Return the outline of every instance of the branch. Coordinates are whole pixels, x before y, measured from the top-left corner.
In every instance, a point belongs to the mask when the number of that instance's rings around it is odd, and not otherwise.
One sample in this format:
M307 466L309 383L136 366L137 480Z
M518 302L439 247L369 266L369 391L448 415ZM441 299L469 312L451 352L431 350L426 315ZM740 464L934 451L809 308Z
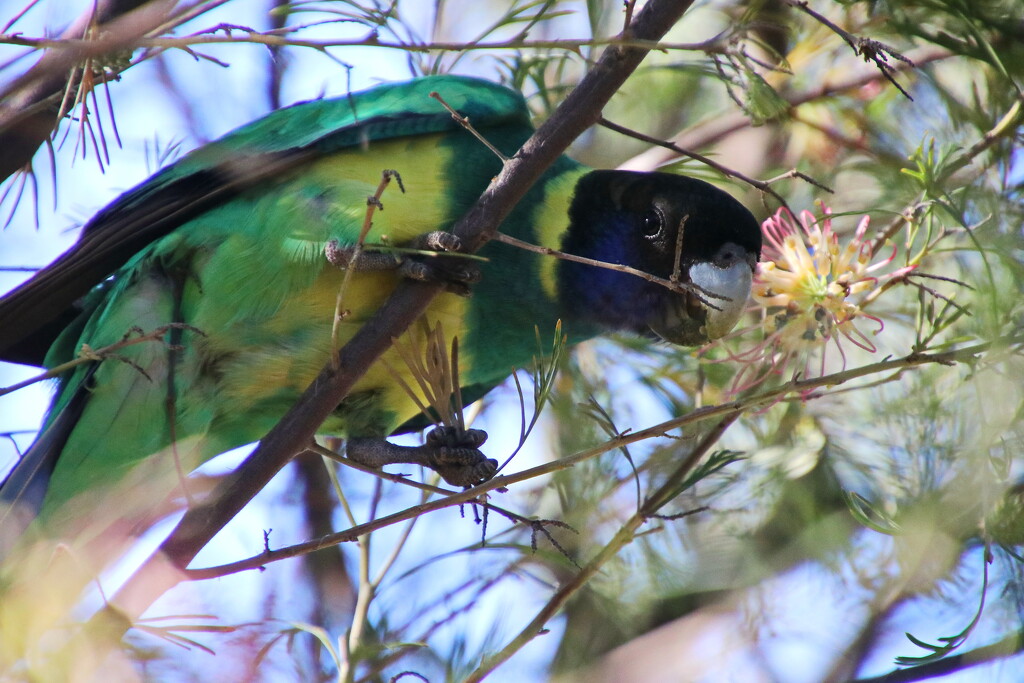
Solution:
M569 468L607 452L655 437L664 436L670 431L695 425L710 419L721 418L717 430L723 430L743 413L778 401L780 397L793 393L818 399L826 394L809 394L812 389L834 386L865 376L896 371L890 380L895 380L902 370L929 364L949 365L971 360L993 348L993 343L983 343L940 353L924 353L914 354L824 376L790 382L730 402L698 408L686 414L643 429L617 435L607 441L571 455L511 474L497 476L475 487L459 492L454 492L420 483L402 476L379 471L360 465L316 445L310 446L310 450L386 480L408 485L445 496L350 528L278 550L265 550L261 554L224 565L199 569L184 569L182 579L195 580L215 578L355 540L361 536L426 513L466 503L475 502L492 506L483 496L492 491ZM642 505L640 515L649 518L669 499L669 495L690 472L701 456L691 454ZM1024 339L1000 340L1000 346L1022 343Z
M139 38L164 23L176 1L172 0L97 0L96 4L82 14L61 36L65 39L74 39L74 48L47 51L32 68L0 91L0 182L28 164L39 147L50 135L63 112L50 99L67 89L77 76L77 67L85 58L96 57L133 47ZM78 40L98 24L95 39Z
M246 33L240 35L212 33L225 27L219 26L208 32L179 37L141 37L131 43L134 47L152 49L177 49L188 50L195 45L247 44L267 46L271 48L300 47L323 51L329 48L372 47L410 52L457 52L505 50L561 50L581 54L584 48L616 47L641 49L645 51L697 51L711 54L725 52L727 48L717 39L695 43L668 43L623 36L605 39L571 39L529 40L521 38L499 41L457 42L396 42L382 41L374 33L358 39L305 39L289 37L285 34L302 27L289 27L283 31L258 32L246 29ZM87 49L94 42L75 36L56 38L40 38L9 34L0 34L0 43L40 49L73 50Z
M854 35L846 31L811 8L805 0L785 0L786 4L804 12L837 34L853 49L854 53L875 64L883 77L887 80L908 99L914 101L907 91L893 78L894 68L887 60L891 57L910 67L915 67L914 62L881 42Z
M604 565L618 554L620 550L632 542L638 529L670 498L663 495L669 486L675 486L703 457L713 446L728 427L739 417L739 412L725 416L699 443L659 490L644 503L639 510L626 521L612 539L599 551L597 555L558 589L530 622L501 651L485 659L481 665L465 679L465 683L476 683L484 678L496 668L514 655L524 646L545 630L547 623L575 593L601 570Z
M789 210L789 206L783 197L769 186L773 181L760 181L719 163L704 155L684 149L673 143L659 139L617 124L602 117L599 124L618 133L673 151L679 155L688 157L706 165L718 171L727 177L732 177L746 183L765 194L769 194L779 202L780 206ZM792 174L787 174L781 177L798 177L827 192L834 193L830 188L802 173L796 171Z
M1024 632L1018 631L1001 640L989 645L923 665L894 670L883 675L853 680L851 683L910 683L967 670L975 666L991 663L1024 652Z
M44 372L12 385L5 387L0 387L0 397L39 382L58 377L68 371L83 364L102 360L108 358L114 358L130 364L149 379L147 373L133 362L123 357L117 355L117 351L128 346L151 341L160 341L166 343L164 337L171 329L187 329L200 335L205 336L202 331L189 325L181 323L172 323L155 328L148 332L136 327L129 330L120 341L98 349L93 349L84 343L77 356L71 360L53 367Z
M112 634L122 633L156 598L185 578L183 571L203 546L240 511L294 455L304 449L324 421L389 344L422 315L433 296L442 291L442 284L405 281L399 284L394 294L342 349L337 369L329 362L293 407L259 444L242 465L222 482L208 500L189 510L169 537L89 624ZM507 164L469 212L456 225L453 231L472 252L485 243L528 189L578 135L596 122L604 106L648 53L645 47L609 47L563 103ZM657 40L679 20L691 3L687 0L652 0L636 18L627 32L630 39Z
M328 532L308 541L272 550L267 546L260 554L221 565L185 570L187 580L204 580L221 577L248 570L262 569L266 564L309 554L322 549L357 540L362 536L384 527L406 520L415 519L424 513L467 503L479 505L504 517L514 523L533 526L551 521L531 519L490 502L485 495L478 493L467 496L465 491L456 491L423 483L402 474L392 474L379 469L363 465L318 444L312 444L307 454L317 454L332 461L388 482L418 489L428 494L435 494L445 497L434 501L431 507L425 507L426 501L388 517L384 523L376 519L358 526L352 521L352 527L342 532ZM542 475L534 468L492 484L493 479L481 485L489 491L516 482ZM572 465L565 464L556 469L563 469ZM595 452L587 455L592 457L601 453ZM547 473L554 470L545 467Z
M707 120L674 137L670 142L686 149L697 149L715 144L731 134L751 126L751 121L742 111L723 116L717 116ZM877 69L861 66L851 70L838 80L827 82L812 90L793 94L778 93L793 107L859 88L884 78ZM620 169L648 171L656 169L678 158L680 154L661 148L654 148L638 154L619 166ZM930 46L909 53L916 67L955 56L952 52L944 48ZM892 68L897 71L910 68L909 64L899 63Z

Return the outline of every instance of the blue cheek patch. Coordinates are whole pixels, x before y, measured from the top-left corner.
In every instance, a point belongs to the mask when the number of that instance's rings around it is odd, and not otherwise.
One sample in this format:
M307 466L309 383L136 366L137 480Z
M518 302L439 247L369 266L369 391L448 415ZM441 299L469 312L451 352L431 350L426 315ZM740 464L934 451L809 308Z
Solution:
M566 261L561 264L561 277L562 305L576 315L618 330L645 331L652 316L660 311L664 297L661 287L636 276L603 268ZM628 232L634 229L624 221L617 221L601 235L593 235L594 240L585 253L576 253L588 258L642 269L641 259Z

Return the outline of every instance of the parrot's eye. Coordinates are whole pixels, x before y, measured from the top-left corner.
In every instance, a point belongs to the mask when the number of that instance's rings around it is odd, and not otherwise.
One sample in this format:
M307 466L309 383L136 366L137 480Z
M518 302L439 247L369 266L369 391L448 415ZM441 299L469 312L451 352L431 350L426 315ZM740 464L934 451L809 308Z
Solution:
M663 212L656 207L649 210L643 217L642 230L645 238L655 238L660 235L665 222Z

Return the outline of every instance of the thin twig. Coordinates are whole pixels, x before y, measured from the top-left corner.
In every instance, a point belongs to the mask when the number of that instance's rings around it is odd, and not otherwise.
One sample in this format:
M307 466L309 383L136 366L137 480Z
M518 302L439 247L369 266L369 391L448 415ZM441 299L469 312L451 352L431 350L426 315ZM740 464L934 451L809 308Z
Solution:
M744 112L735 112L724 116L716 115L688 128L670 140L684 149L704 148L719 142L730 135L751 126L751 119ZM779 93L793 108L833 96L839 93L854 91L882 78L877 69L863 67L843 72L839 79L830 79L810 90L796 93ZM623 169L649 171L664 165L678 158L678 154L660 147L645 150L618 166ZM919 66L933 62L948 59L955 56L950 50L936 46L927 46L911 53L912 60ZM897 63L893 68L898 71L910 66Z
M84 343L77 357L39 374L10 386L0 388L0 397L36 383L55 378L76 367L87 363L101 361L108 358L120 358L115 353L126 347L149 341L163 341L163 337L170 329L185 329L203 335L202 331L190 325L182 323L172 323L158 327L148 333L137 329L130 330L120 341L97 349L93 349Z
M336 296L336 301L331 333L332 347L332 362L335 370L339 368L341 346L339 342L340 324L349 313L343 308L344 296L356 271L363 251L366 238L372 228L372 219L376 210L383 210L381 197L393 178L396 178L400 188L404 191L401 178L397 171L390 169L384 169L381 174L381 178L373 195L367 198L367 206L362 227L355 243ZM337 243L330 242L327 249L337 248Z
M888 58L891 57L911 68L915 68L914 62L887 45L878 41L854 35L843 29L818 12L811 8L806 0L785 0L786 4L807 14L842 38L853 50L855 54L863 57L865 61L873 62L883 76L909 100L913 101L913 97L896 81L893 75L894 67L888 63Z
M785 200L780 194L770 187L771 181L762 181L751 178L740 172L725 166L701 154L687 150L671 142L652 137L612 122L603 117L598 122L603 126L621 134L667 149L700 162L717 170L725 176L736 178L750 185L763 193L771 195L782 207L789 208ZM795 175L828 192L833 193L831 189L819 182L812 180L805 174L794 171Z
M722 430L728 425L723 421L734 419L743 413L776 402L782 397L793 394L808 396L813 389L836 386L863 377L896 371L902 371L929 364L950 365L971 360L991 350L996 342L987 342L937 353L913 353L898 359L889 359L827 375L805 379L795 379L775 387L728 402L706 406L647 428L615 436L603 443L568 456L512 474L499 475L488 481L460 492L442 491L446 496L351 528L279 550L265 552L260 555L216 567L184 570L181 577L194 580L218 577L354 540L362 535L426 513L470 502L480 502L479 497L489 492L505 488L513 484L567 469L604 453L655 437L664 437L668 432L715 418L722 418ZM659 489L647 499L638 517L651 516L664 502L670 491L690 471L699 458L691 454ZM399 481L426 490L438 489L353 463L319 446L309 446L312 450L384 479ZM997 343L1001 347L1024 343L1024 338L1004 338Z
M452 107L448 104L438 92L432 91L428 95L437 100L451 115L454 120L461 126L472 134L504 163L508 162L509 158L505 155L472 126L469 118L461 115Z
M567 253L548 247L541 246L530 243L497 231L493 236L493 240L531 252L581 264L607 269L632 275L663 287L677 293L687 293L695 296L705 305L718 310L720 309L705 298L728 301L728 297L709 291L693 283L676 281L657 277L647 272L619 264L596 260Z

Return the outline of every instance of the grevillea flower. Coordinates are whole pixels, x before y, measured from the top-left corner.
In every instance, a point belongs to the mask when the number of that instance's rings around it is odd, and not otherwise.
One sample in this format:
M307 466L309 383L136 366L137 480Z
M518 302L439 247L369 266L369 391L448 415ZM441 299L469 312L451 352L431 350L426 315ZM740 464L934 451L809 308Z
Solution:
M825 373L825 351L829 341L833 342L845 362L844 339L872 353L877 348L861 327L868 320L873 324L872 336L882 331L884 325L881 319L866 313L858 304L884 281L905 275L913 266L898 269L880 276L873 274L891 263L895 254L873 263L874 253L871 243L864 240L870 217L863 216L850 240L842 248L832 228L830 209L823 207L823 216L819 218L807 211L801 212L798 220L786 209L781 209L761 225L764 238L763 258L754 277L752 296L764 309L764 340L749 351L729 354L729 360L742 362L743 366L734 379L733 392L758 384L773 374L783 374L790 365L800 361L799 369L807 376L812 356L820 350L820 375Z

